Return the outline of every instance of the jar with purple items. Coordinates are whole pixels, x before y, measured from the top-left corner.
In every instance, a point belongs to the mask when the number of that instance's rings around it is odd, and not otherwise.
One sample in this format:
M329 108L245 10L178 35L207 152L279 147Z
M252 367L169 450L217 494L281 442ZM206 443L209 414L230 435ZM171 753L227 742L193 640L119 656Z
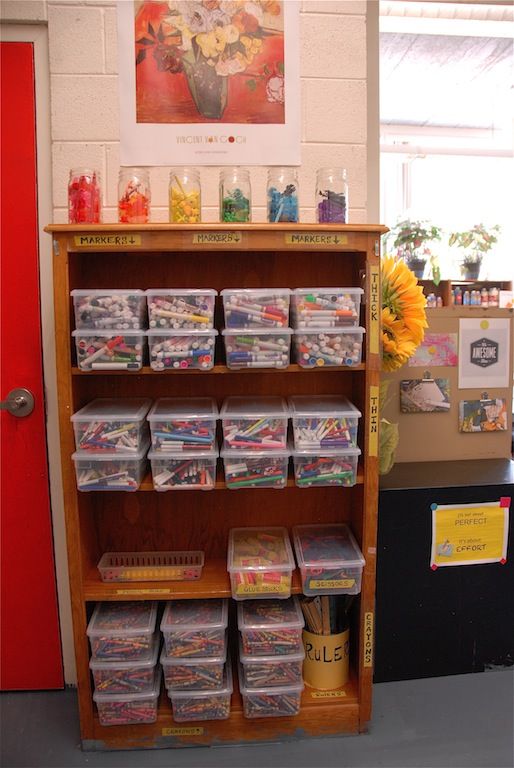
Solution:
M316 214L318 223L346 223L348 211L348 187L346 173L346 168L320 168L317 173L316 194Z

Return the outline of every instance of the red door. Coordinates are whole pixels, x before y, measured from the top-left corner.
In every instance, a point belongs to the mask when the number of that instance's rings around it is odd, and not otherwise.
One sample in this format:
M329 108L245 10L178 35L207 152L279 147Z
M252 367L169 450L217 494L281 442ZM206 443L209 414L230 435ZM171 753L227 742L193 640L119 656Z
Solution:
M0 397L2 401L1 420L1 566L0 687L4 690L63 688L63 678L50 509L43 392L39 286L34 74L33 47L31 43L3 42L1 46L1 254L1 354ZM25 388L34 396L34 407L30 415L18 416L31 396L25 393L8 395L17 388Z

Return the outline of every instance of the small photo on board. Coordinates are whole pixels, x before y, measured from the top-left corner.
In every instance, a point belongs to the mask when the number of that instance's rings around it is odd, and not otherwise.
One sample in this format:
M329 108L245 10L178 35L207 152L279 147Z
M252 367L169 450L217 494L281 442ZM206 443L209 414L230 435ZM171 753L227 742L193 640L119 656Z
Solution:
M459 431L466 433L490 432L505 431L507 428L507 415L506 400L502 398L497 399L460 401L459 408Z
M438 378L434 379L422 379L402 380L400 383L400 408L402 413L421 413L448 412L450 405L450 390L449 379L445 378Z

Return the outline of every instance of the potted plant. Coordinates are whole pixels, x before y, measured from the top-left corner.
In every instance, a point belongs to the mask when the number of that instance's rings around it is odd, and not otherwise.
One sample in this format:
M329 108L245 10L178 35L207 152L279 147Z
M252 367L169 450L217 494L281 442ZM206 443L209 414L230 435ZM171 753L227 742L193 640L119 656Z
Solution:
M401 257L418 278L422 278L424 273L427 260L430 259L436 282L439 275L439 269L437 265L437 257L433 254L428 244L433 241L441 239L441 229L427 221L405 219L401 221L393 228L392 233L394 237L393 245L397 250L397 255Z
M469 230L461 232L451 232L448 243L450 247L455 246L461 249L462 254L461 269L464 279L477 280L484 255L490 250L497 241L497 236L500 231L499 225L495 225L487 229L484 224L480 223L475 225Z

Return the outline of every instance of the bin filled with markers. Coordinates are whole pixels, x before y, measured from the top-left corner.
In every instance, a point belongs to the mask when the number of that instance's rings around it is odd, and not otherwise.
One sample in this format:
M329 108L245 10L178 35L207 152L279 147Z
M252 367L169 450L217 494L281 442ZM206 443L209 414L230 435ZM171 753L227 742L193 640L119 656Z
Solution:
M285 449L275 449L245 450L223 447L220 452L223 460L225 481L226 487L233 490L250 488L255 489L282 489L286 487L288 476L289 451Z
M250 396L230 396L225 399L220 410L224 443L225 448L244 452L261 450L282 451L287 448L287 429L289 413L287 402L281 397L270 396L266 397Z
M217 291L213 289L187 289L165 288L163 289L147 289L146 294L148 305L149 327L153 329L188 330L208 330L213 328L215 301Z
M310 488L326 486L340 486L349 487L355 485L357 481L357 474L358 458L362 451L358 448L341 448L297 449L291 446L291 454L293 458L295 484L301 488Z
M292 328L272 328L262 329L255 328L241 329L225 328L222 333L225 348L226 362L228 369L237 370L247 368L263 369L270 368L282 369L288 367L290 363L291 340L293 335Z
M134 289L75 289L71 291L74 306L75 328L80 330L89 329L94 329L106 331L121 331L140 330L146 328L146 298L144 290Z
M361 288L335 288L298 288L292 291L291 304L292 326L297 329L304 328L336 328L360 325L359 324L361 298L364 292Z
M289 324L289 312L291 292L290 288L263 288L247 289L231 288L221 290L223 303L225 323L226 328L246 329L251 328L265 329L278 328L287 328Z
M327 448L339 448L344 449L356 447L359 421L362 414L347 398L335 395L327 395L305 396L291 396L288 401L293 430L294 447L299 450L311 450L316 451Z
M148 429L145 417L151 405L151 400L147 398L99 398L92 401L71 416L75 437L75 443L77 451L85 451L89 454L109 453L130 454L136 454L147 440L148 434Z
M117 331L93 329L95 330L77 329L72 332L76 349L77 365L83 371L113 370L138 371L143 367L143 358L146 342L145 332L141 330L123 330Z
M361 551L349 527L345 524L317 524L315 525L300 525L293 527L293 538L296 556L302 578L302 593L311 596L333 594L344 594L355 595L360 593L362 573L365 562Z
M308 328L294 330L293 340L296 356L296 361L301 367L314 369L325 366L354 366L360 364L362 360L362 351L365 329L361 327L350 327L338 329L329 327L316 329Z
M95 454L82 450L74 452L71 457L74 463L78 490L86 492L99 491L121 491L132 492L138 489L144 477L147 465L147 453L149 444L147 441L136 453L104 452Z
M213 447L200 450L196 449L182 450L180 454L157 451L150 451L148 455L151 465L153 482L153 486L156 491L180 490L214 490L216 479L216 465L218 453L217 446Z
M147 331L150 365L154 371L173 370L185 370L189 369L208 370L213 368L215 355L215 341L218 331L211 329L194 330L182 329L175 330L154 328Z
M146 417L150 425L152 449L155 453L170 454L179 454L184 451L203 451L215 448L216 427L218 412L216 401L211 398L193 397L195 398L159 398Z

